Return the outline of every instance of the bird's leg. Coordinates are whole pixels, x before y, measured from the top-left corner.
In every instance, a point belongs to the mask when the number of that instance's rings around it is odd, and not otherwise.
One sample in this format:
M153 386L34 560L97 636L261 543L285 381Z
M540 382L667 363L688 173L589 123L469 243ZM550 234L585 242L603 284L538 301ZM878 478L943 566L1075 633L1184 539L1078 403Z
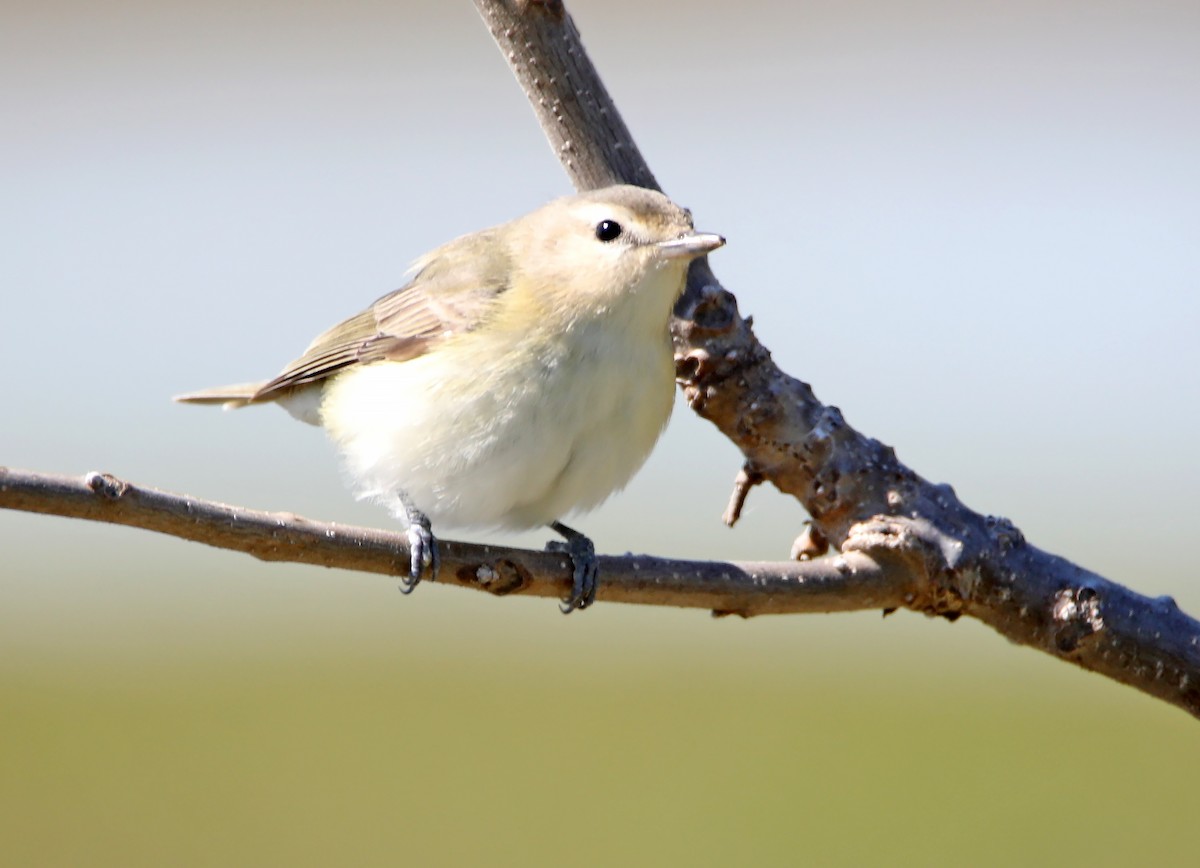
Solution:
M560 602L560 609L565 615L576 609L585 609L594 602L598 584L599 564L592 541L583 534L558 521L549 523L550 528L564 537L565 542L549 541L546 546L547 551L567 554L573 566L573 583L570 595Z
M440 558L437 541L432 533L430 521L427 515L419 509L405 492L401 491L398 496L405 513L408 526L406 533L410 551L410 568L408 577L402 579L401 592L408 595L421 580L425 569L429 568L429 580L435 581L440 567Z

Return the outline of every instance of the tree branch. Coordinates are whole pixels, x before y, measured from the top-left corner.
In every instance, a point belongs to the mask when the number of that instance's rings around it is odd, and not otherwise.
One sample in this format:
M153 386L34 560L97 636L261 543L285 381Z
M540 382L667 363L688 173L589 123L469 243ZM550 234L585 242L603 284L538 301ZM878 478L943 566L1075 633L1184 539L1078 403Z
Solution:
M91 473L82 478L49 475L0 467L0 507L136 527L220 548L244 552L264 561L294 562L395 576L406 575L410 558L405 534L313 521L293 514L262 512L136 486L107 474ZM886 557L878 564L868 555L850 554L843 558L804 563L730 563L672 560L647 556L599 557L603 578L597 598L604 601L710 609L719 614L807 613L898 608L912 592L906 585L911 573L899 559ZM438 582L485 591L500 596L515 594L561 598L571 589L571 564L560 554L439 540L442 565Z
M898 460L892 449L850 427L836 408L819 402L808 385L781 372L704 260L693 266L673 324L678 379L691 407L739 446L754 474L801 501L812 517L815 536L846 552L891 552L904 556L912 574L906 607L953 618L965 613L986 622L1008 638L1141 689L1200 716L1200 623L1181 613L1171 598L1148 599L1031 545L1009 520L975 513L959 501L950 485L933 485ZM475 0L477 8L525 92L545 133L576 188L583 189L618 181L658 187L586 54L572 20L559 0ZM739 478L730 515L735 517L750 487Z
M809 386L779 370L704 261L693 266L673 327L679 381L693 409L737 444L747 459L728 514L732 519L760 477L801 500L814 521L799 552L819 552L827 542L842 550L836 557L796 564L699 563L643 557L602 558L601 600L698 607L742 614L907 608L953 619L965 613L989 624L1010 639L1120 681L1200 716L1200 623L1184 615L1169 598L1149 599L1032 546L1008 520L976 513L961 503L949 486L932 484L901 463L890 448L850 428L836 408L819 403ZM405 538L390 533L308 521L293 515L262 513L141 488L95 473L81 480L0 469L0 507L130 525L252 554L263 560L289 560L400 576L408 557ZM622 180L657 186L581 46L579 36L561 3L547 0L475 0L525 90L575 185L583 189ZM442 541L443 582L495 592L561 597L569 585L569 565L558 555Z

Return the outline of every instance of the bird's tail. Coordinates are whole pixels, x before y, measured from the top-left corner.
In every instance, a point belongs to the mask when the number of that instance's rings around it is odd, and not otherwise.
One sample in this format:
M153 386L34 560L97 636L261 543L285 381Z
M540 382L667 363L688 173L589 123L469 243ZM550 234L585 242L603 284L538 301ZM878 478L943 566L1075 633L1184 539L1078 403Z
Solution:
M176 396L172 399L177 402L207 405L220 404L226 409L236 409L254 403L261 403L263 399L256 399L256 395L266 383L266 381L236 384L209 388ZM265 400L273 400L274 396Z

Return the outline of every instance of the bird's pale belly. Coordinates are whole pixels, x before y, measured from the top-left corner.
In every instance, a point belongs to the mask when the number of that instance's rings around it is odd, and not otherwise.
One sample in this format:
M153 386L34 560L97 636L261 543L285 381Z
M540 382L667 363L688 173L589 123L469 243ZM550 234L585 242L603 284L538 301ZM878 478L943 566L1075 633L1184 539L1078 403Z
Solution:
M647 340L646 335L614 338L612 330L589 341L587 334L549 345L517 369L492 367L459 357L452 347L402 363L380 363L352 369L328 382L321 406L322 421L338 445L360 496L377 499L402 516L398 495L402 490L436 525L528 529L595 506L625 485L645 460L670 416L673 399L673 363L667 335ZM513 357L498 348L489 358Z

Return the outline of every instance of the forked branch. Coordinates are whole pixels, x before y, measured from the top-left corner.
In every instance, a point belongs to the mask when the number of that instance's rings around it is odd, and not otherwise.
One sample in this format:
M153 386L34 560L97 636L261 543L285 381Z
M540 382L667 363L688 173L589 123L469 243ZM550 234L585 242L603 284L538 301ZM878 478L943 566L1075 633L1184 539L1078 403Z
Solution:
M978 618L1011 639L1131 685L1200 715L1200 623L1180 612L1170 598L1148 599L1028 544L1011 521L968 510L949 486L930 483L898 460L892 449L852 429L836 408L819 402L808 385L779 370L705 260L696 262L673 324L678 380L693 410L714 424L741 449L755 476L798 498L814 520L809 539L827 542L842 552L901 553L913 572L907 586L917 590L904 606L953 618L963 614ZM476 0L477 8L525 92L553 148L577 189L619 182L657 186L583 47L577 29L558 0ZM746 479L734 493L735 514L750 488Z
M814 521L800 550L815 552L830 544L841 554L814 561L784 564L697 563L636 556L602 558L601 600L707 608L721 613L818 612L905 608L954 619L963 614L980 619L1010 639L1120 681L1200 716L1200 623L1181 612L1170 598L1149 599L1028 544L1012 522L967 509L949 486L932 484L899 461L891 449L851 428L836 408L819 402L808 385L780 371L705 262L695 263L673 325L678 378L691 407L739 446L747 461L728 516L733 520L753 485L763 479L802 502ZM136 526L251 554L265 560L285 560L395 575L403 573L408 555L403 535L308 521L293 515L262 513L137 487L100 473L77 479L0 469L0 507ZM476 0L476 5L522 85L565 168L579 189L621 181L658 186L593 68L562 3L554 0ZM569 585L569 566L560 555L442 541L443 581L498 593L562 597Z

